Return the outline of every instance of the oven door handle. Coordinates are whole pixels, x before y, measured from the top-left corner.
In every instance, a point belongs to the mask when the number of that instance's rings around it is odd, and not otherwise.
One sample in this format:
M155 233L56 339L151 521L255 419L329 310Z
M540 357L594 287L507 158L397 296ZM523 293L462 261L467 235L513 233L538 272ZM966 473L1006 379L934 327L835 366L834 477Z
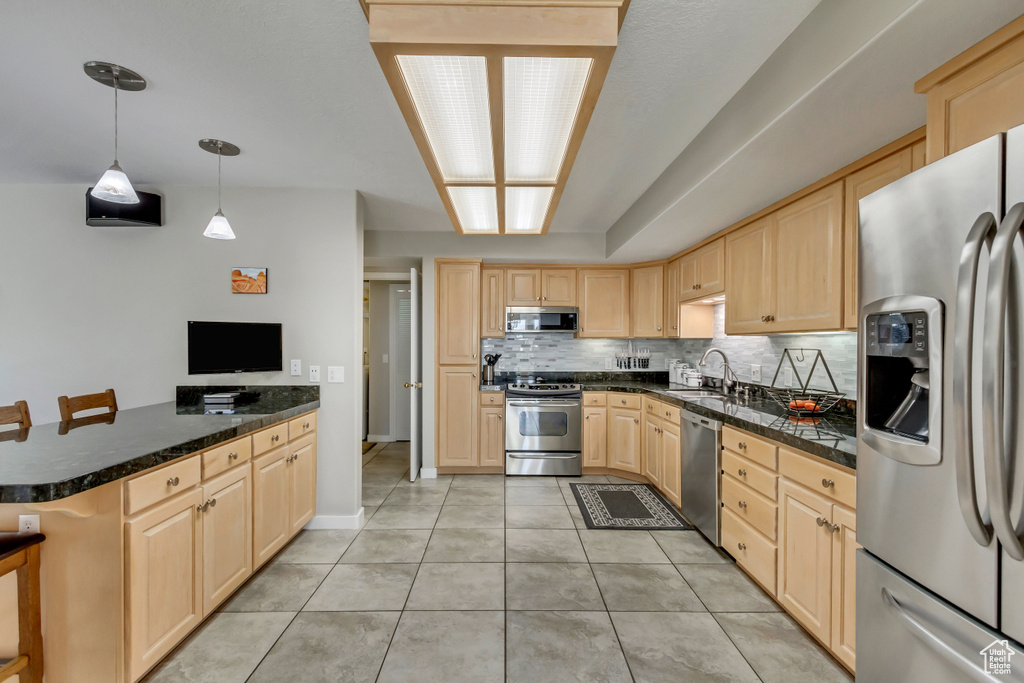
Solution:
M570 408L581 407L581 402L553 402L541 400L536 400L534 401L511 401L506 403L510 407L532 407L555 408Z
M506 453L509 458L518 459L577 459L580 457L580 453L568 453L564 454L544 452L545 453L525 454L520 454L510 452Z

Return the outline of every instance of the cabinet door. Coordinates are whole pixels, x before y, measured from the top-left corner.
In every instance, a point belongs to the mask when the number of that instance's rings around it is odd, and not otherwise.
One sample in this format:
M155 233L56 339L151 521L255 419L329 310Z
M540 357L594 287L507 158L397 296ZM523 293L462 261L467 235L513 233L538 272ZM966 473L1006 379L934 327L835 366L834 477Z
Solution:
M505 274L503 270L483 268L481 272L481 338L503 338L505 334Z
M700 249L696 254L698 265L699 286L696 291L702 296L707 296L719 294L725 290L725 247L723 239L719 239Z
M676 259L665 266L664 319L665 337L676 338L680 336L680 310L679 306L680 298L679 294L680 288L680 265L681 259Z
M832 613L831 648L835 655L853 671L855 667L856 620L855 615L856 596L855 589L856 578L855 561L856 550L861 547L856 540L856 518L854 512L842 506L833 505L832 523L837 528L833 534L832 545Z
M541 306L541 273L540 269L518 270L506 270L506 301L508 306Z
M642 456L642 472L652 485L659 489L661 488L661 420L645 414L643 418Z
M290 537L299 532L315 515L316 503L316 441L315 437L289 445L290 454L289 471L289 488L290 496L289 513Z
M480 383L476 365L455 367L440 367L438 375L437 430L437 464L443 467L470 467L479 465L478 446L478 399Z
M779 483L779 522L778 595L779 602L792 616L827 646L831 637L832 534L825 524L831 522L832 502L782 478Z
M134 681L165 655L203 619L202 578L202 527L200 507L203 501L202 489L196 488L125 522L126 590L126 618L128 679Z
M630 271L626 269L580 269L578 276L578 290L580 309L580 329L578 334L579 338L625 338L630 336L630 313L629 309L630 289Z
M607 453L608 467L635 473L641 473L641 437L640 410L627 409L608 407L608 428Z
M583 467L608 467L607 452L607 407L584 407L583 434Z
M288 465L289 447L285 445L253 460L253 567L258 567L272 557L290 538L289 501L290 497Z
M918 170L926 165L926 148L927 144L926 140L921 140L910 147L912 163L911 164L911 172Z
M247 464L235 468L203 485L203 499L208 505L202 514L203 534L203 592L204 614L208 614L246 580L252 574L252 514L251 467Z
M499 404L494 406L484 406L480 407L479 428L479 465L485 467L503 467L505 460L505 453L504 406Z
M774 216L769 215L731 234L726 237L726 290L728 294L728 301L725 307L725 330L727 334L767 334L769 324L764 320L772 311L775 299L773 239L774 229Z
M912 172L913 168L913 155L912 148L906 148L846 177L845 182L844 243L844 315L843 326L847 329L856 329L859 309L858 298L858 245L859 219L858 202L869 194Z
M701 296L698 290L699 280L699 259L698 252L694 252L679 258L680 268L680 300L684 301L693 299Z
M541 273L541 298L543 306L564 306L569 307L577 305L577 273L575 269L543 269Z
M670 502L678 508L681 504L681 427L666 420L662 422L660 462L661 460L661 491Z
M775 211L776 233L774 245L776 304L770 313L775 319L768 325L771 332L788 332L838 330L842 327L843 301L843 244L842 237L843 205L843 182L839 181Z
M476 364L480 345L480 275L481 267L479 262L439 262L437 266L437 342L438 362L443 365Z
M664 267L659 265L633 269L631 274L632 294L630 312L632 334L633 338L654 338L664 336Z

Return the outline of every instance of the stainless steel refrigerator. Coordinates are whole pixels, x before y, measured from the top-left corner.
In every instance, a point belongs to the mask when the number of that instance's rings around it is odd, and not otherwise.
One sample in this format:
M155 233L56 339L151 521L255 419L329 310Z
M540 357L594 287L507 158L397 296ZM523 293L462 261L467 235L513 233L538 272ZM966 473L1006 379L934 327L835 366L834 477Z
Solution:
M1024 234L1024 131L1023 127L984 141L935 162L860 200L859 251L858 527L857 590L857 679L870 682L1024 681L1024 517L1021 510L1024 493L1024 403L1022 399L1024 309Z

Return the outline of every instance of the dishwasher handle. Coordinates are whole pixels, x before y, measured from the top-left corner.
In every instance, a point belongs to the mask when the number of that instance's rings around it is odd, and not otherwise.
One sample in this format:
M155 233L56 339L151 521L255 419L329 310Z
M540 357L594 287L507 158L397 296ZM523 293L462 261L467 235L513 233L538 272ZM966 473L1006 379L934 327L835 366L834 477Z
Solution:
M687 421L698 427L705 428L714 431L718 431L722 425L719 421L704 417L686 410L681 410L680 412L682 419Z

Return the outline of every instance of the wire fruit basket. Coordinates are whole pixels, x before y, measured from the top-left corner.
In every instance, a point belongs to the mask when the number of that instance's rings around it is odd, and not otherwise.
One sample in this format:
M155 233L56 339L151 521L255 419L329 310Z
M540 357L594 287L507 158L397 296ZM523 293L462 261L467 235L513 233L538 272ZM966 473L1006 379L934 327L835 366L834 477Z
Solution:
M765 392L789 413L801 416L813 416L825 413L834 407L846 394L839 392L831 372L820 349L792 349L786 348L783 353L770 386L765 388ZM805 351L812 351L816 354L806 381L801 379L790 351L799 351L803 363ZM775 386L786 359L790 364L800 388L783 388ZM810 382L818 366L819 360L832 386L832 391L809 388Z

